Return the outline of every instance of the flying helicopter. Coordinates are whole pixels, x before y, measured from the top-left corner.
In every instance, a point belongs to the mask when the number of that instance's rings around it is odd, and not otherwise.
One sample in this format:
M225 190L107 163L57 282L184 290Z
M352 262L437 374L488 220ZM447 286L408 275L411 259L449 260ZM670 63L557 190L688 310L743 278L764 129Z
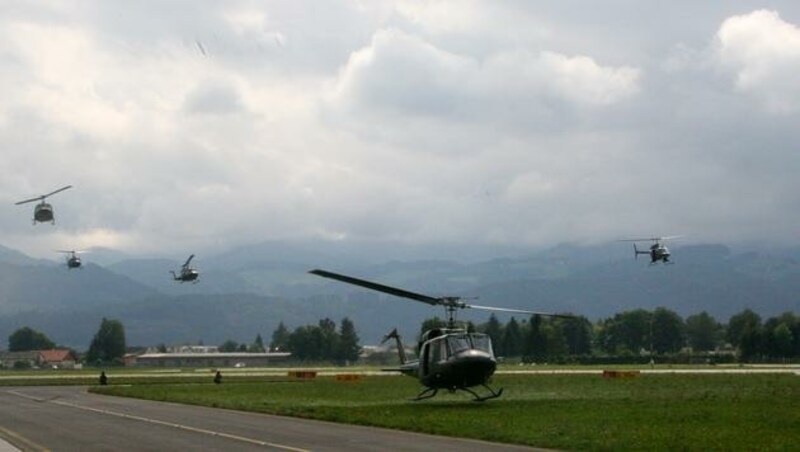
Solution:
M199 272L195 269L190 267L190 261L194 258L195 254L191 254L181 268L179 276L175 272L171 271L170 272L173 276L174 280L182 283L185 282L191 282L196 283L199 276Z
M651 259L650 266L662 261L665 265L674 263L669 259L671 255L670 251L663 242L681 237L682 236L669 236L665 237L657 237L634 239L626 239L620 241L634 242L635 259L641 254L649 255ZM644 241L653 241L652 245L646 250L642 250L636 247L636 242L642 242Z
M425 388L412 400L417 401L434 397L440 389L445 389L452 393L458 390L464 391L474 396L474 401L481 402L502 396L503 389L495 390L488 386L488 381L495 371L497 363L493 352L491 340L488 335L480 333L470 333L463 329L457 327L455 317L458 309L474 309L559 317L573 317L568 315L543 313L524 310L466 304L459 296L434 297L421 294L319 269L309 271L309 273L396 296L422 302L434 306L441 306L445 308L447 319L447 326L425 331L420 337L417 348L418 359L410 360L406 358L401 338L396 329L385 336L384 342L389 339L396 339L401 363L398 369L390 369L418 379ZM490 393L482 396L470 388L481 386Z
M81 259L78 254L86 252L81 250L58 250L57 252L66 254L66 264L68 269L81 268L82 264Z
M46 198L53 195L68 189L72 188L72 185L68 185L45 195L25 200L15 203L15 205L19 205L31 202L42 201L35 206L33 221L34 226L38 222L50 222L55 225L53 208L52 208L51 204L45 202Z

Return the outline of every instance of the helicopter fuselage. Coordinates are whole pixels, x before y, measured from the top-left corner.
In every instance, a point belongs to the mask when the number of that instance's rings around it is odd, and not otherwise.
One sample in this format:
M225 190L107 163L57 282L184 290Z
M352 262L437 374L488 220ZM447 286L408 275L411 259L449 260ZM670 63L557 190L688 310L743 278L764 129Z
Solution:
M496 368L496 360L492 350L490 337L479 333L467 333L463 330L443 329L436 328L425 332L422 336L417 348L419 359L403 363L399 369L395 369L408 376L416 378L430 391L445 389L450 391L463 390L475 386L486 385ZM398 342L398 351L402 344Z
M71 257L67 259L67 267L70 269L76 268L80 268L82 264L81 259L77 257Z
M49 203L41 202L35 206L34 213L34 222L54 222L54 216L52 207Z
M648 255L651 260L650 265L655 264L660 261L666 264L672 263L669 259L671 254L668 248L664 245L660 243L655 243L650 246L648 250L641 250L637 248L635 244L634 245L635 256L642 254Z
M175 277L175 281L186 282L191 282L196 280L199 276L199 271L192 269L188 269L190 270L185 270L181 272L181 274Z

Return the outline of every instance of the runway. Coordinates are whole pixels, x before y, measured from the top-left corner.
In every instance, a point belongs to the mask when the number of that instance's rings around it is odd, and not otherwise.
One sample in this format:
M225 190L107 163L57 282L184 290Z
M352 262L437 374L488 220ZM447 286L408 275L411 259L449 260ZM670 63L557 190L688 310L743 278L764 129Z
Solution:
M381 429L177 404L88 394L85 387L58 386L54 387L7 387L0 389L0 437L21 450L43 451L48 450L113 451L213 450L238 451L264 450L297 451L459 451L470 450L495 451L532 450L523 447Z

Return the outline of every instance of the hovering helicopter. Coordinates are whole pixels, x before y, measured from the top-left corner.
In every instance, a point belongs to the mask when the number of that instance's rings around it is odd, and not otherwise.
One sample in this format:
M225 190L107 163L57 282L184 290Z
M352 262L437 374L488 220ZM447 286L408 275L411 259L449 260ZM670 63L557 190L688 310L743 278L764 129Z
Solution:
M63 253L67 255L66 258L66 264L68 269L72 269L81 268L82 265L81 258L77 255L86 251L74 250L58 250L59 253Z
M34 213L33 222L34 226L38 222L50 222L55 225L53 208L50 204L45 202L46 198L53 195L68 189L72 188L72 185L68 185L45 195L25 200L15 203L15 205L19 205L36 201L42 201L35 206Z
M199 276L199 272L195 269L190 267L189 265L194 256L192 253L181 268L179 276L175 272L171 271L170 272L173 276L174 280L182 283L185 282L191 282L196 283Z
M667 237L658 237L635 239L630 239L622 240L620 241L634 242L634 246L635 258L638 258L639 254L649 255L651 259L650 265L656 264L660 261L666 264L672 264L673 262L669 260L671 254L669 250L663 242L667 240L673 240L681 236L669 236ZM653 243L648 250L641 250L636 247L636 242L641 242L643 241L652 241Z
M396 296L422 302L434 306L444 306L447 316L447 326L440 328L434 328L424 332L420 337L417 348L418 359L410 360L406 357L401 338L396 329L384 336L384 342L389 339L396 339L401 365L398 369L390 369L418 379L426 388L412 400L417 401L434 397L441 388L452 392L462 390L472 395L475 401L480 402L499 397L503 394L502 388L496 391L487 385L496 368L496 361L489 336L481 333L470 333L456 326L455 314L458 309L475 309L560 317L572 317L568 315L549 314L523 310L465 304L459 296L433 297L318 269L309 271L309 273L374 290ZM477 386L485 388L490 394L482 396L470 389Z

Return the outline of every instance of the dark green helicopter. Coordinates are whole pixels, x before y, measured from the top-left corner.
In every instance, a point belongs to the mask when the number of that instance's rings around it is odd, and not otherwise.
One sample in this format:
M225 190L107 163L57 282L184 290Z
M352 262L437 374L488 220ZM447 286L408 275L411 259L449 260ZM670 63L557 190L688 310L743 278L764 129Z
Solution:
M396 329L385 336L384 342L389 339L396 339L401 362L401 367L395 370L418 379L426 388L412 400L416 401L434 397L441 388L452 392L462 390L473 395L475 401L480 402L502 396L502 388L496 391L487 384L496 369L497 364L493 351L490 336L480 333L471 333L462 328L457 327L455 319L456 311L460 309L474 309L559 317L573 317L568 315L543 313L524 310L466 304L460 297L433 297L318 269L309 271L309 273L374 290L396 296L422 302L434 306L443 306L447 314L447 326L440 328L434 328L424 332L419 339L417 350L418 360L407 360L401 339ZM481 396L470 388L479 386L485 388L490 394Z
M15 205L19 205L37 201L41 201L34 207L34 213L33 222L34 226L37 222L50 222L55 225L54 213L52 205L46 202L45 203L46 198L68 189L72 188L72 185L68 185L47 194L17 202Z
M66 264L68 269L77 269L82 268L82 263L81 258L77 255L87 251L77 250L57 250L57 252L66 254Z

